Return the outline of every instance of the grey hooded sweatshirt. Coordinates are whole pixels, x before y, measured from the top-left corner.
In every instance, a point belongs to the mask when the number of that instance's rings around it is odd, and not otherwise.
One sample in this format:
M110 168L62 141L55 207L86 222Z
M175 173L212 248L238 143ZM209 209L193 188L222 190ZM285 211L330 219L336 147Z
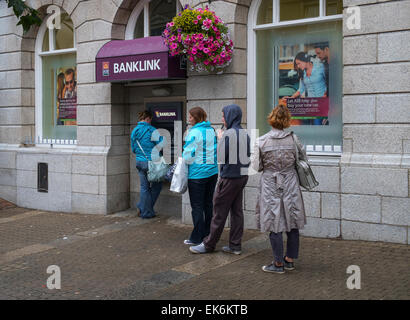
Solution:
M218 144L218 162L220 165L220 178L239 178L246 175L246 171L241 173L241 168L245 168L249 167L250 159L250 139L245 130L241 127L242 111L238 105L232 104L224 107L222 111L227 125L227 127L221 139Z

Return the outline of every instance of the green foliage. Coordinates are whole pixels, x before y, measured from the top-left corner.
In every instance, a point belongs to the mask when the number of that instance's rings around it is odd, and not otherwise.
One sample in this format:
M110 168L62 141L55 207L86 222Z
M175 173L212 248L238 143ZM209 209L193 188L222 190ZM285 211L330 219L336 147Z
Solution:
M19 20L20 21L16 24L18 25L22 25L24 32L24 33L28 32L33 25L41 25L42 21L39 16L38 12L32 8L28 7L23 0L5 0L8 4L8 8L12 8L15 15Z

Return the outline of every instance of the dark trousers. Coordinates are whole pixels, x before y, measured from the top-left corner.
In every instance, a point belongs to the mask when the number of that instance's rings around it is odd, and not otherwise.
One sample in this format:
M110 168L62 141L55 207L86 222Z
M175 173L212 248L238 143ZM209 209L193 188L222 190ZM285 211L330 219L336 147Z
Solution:
M291 231L287 232L287 250L286 257L293 259L297 259L299 250L299 229L291 229ZM284 263L283 240L282 232L277 233L271 232L270 235L270 240L274 256L275 262L280 263Z
M194 243L201 243L205 237L209 234L212 215L213 203L212 201L218 176L217 174L208 178L198 179L188 179L188 189L192 211L192 217L194 228L189 239Z
M209 236L204 239L204 244L207 250L211 251L215 249L216 245L220 238L224 228L229 212L231 213L231 224L229 238L229 248L236 250L241 250L241 243L244 225L243 206L243 190L248 180L248 176L244 176L236 179L228 179L222 178L220 179L215 192L213 202L213 215L210 232Z

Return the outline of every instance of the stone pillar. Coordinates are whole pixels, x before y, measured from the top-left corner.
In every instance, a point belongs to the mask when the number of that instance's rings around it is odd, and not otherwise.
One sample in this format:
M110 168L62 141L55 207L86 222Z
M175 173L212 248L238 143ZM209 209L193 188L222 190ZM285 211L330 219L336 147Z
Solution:
M87 147L94 151L87 154L73 155L73 167L78 163L87 163L94 168L90 171L81 169L77 172L73 172L72 206L74 211L89 213L109 213L126 209L129 203L129 145L127 120L128 116L127 107L125 103L125 90L122 85L116 85L109 83L96 83L95 74L95 57L102 46L113 38L116 34L113 30L113 22L118 9L114 2L106 0L107 1L89 1L79 2L73 11L72 18L76 26L78 79L78 127L77 132L78 146Z
M21 26L15 27L18 21L11 8L7 8L7 1L1 1L0 4L0 198L16 203L17 199L17 188L16 153L19 144L34 135L34 65L33 54L34 48L34 36L35 32L30 32L23 37L23 31Z
M410 19L410 1L396 1L382 2L373 0L361 1L344 1L344 21L349 17L346 6L359 5L361 18L361 28L349 30L344 22L343 56L344 69L343 80L343 120L344 124L343 135L343 153L340 176L341 190L341 234L344 239L354 239L403 243L409 243L410 209L409 188L410 151Z

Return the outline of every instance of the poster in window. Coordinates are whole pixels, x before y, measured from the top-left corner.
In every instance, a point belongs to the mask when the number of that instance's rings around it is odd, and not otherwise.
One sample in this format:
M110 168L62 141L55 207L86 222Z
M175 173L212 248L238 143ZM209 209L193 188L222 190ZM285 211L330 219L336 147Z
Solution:
M329 46L328 42L323 42L319 43L315 43L291 45L283 45L279 47L279 102L287 105L292 115L292 125L329 125L328 117L329 113Z
M67 68L61 68L57 69L57 106L56 110L57 118L57 124L66 126L71 125L76 125L77 115L77 91L76 80L77 72L76 67L69 67Z

